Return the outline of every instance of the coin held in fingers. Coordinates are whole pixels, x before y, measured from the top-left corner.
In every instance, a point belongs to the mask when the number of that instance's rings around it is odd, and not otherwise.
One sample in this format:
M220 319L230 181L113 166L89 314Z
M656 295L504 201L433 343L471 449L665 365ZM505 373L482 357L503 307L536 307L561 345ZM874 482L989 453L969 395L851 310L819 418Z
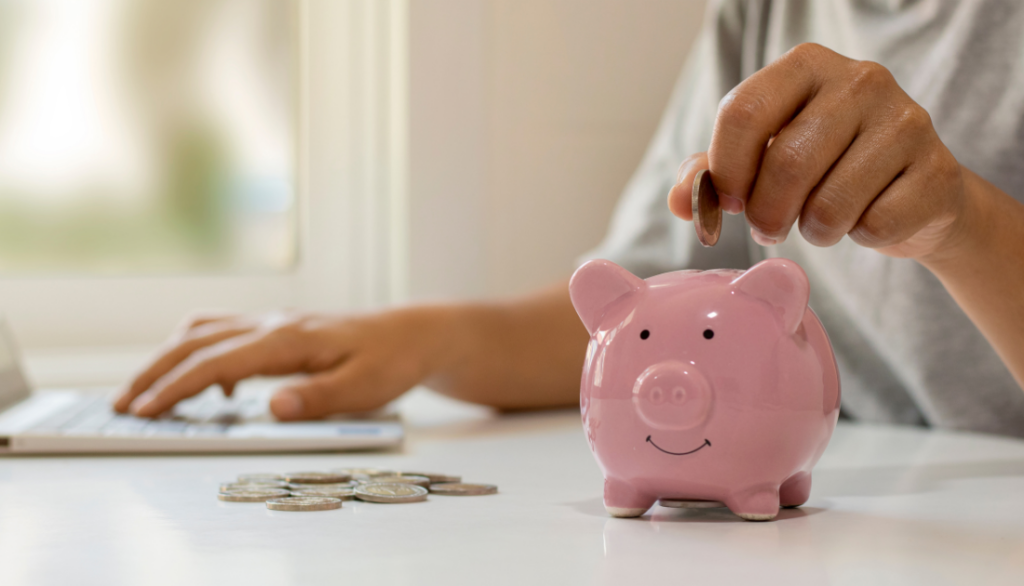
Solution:
M709 170L700 170L694 180L691 198L693 221L698 239L704 247L710 247L716 244L720 236L722 225L722 213L718 195L711 181Z

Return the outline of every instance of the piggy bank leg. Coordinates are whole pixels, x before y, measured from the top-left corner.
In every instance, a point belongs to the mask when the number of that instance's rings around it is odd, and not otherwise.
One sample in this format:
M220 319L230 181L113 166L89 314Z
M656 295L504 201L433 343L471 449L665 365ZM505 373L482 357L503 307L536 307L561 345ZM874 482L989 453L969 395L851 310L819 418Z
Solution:
M806 503L809 497L811 486L811 474L808 472L799 472L784 482L780 489L780 505L787 508L798 507Z
M747 521L766 521L774 519L777 515L779 510L779 488L772 486L762 486L745 490L737 493L723 500L733 513Z
M614 517L638 517L648 510L654 503L656 499L640 493L632 486L624 482L613 479L605 479L604 501L607 512Z

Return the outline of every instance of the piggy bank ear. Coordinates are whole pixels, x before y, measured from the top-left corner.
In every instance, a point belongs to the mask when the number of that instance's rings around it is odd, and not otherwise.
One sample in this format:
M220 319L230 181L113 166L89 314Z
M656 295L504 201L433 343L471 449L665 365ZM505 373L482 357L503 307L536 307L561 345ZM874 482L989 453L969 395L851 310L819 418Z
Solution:
M731 282L732 289L758 299L769 305L785 331L790 334L795 333L802 321L808 305L809 295L809 282L803 269L793 261L787 259L775 258L760 262Z
M633 294L646 287L646 283L615 263L607 260L591 260L577 269L570 281L569 290L572 303L589 333L593 334L608 310L613 303L625 296Z

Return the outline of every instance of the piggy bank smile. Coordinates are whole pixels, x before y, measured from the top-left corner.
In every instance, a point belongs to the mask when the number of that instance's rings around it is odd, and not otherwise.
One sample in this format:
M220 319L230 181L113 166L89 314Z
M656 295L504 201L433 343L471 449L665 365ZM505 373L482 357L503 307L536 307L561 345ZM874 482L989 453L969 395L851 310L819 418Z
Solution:
M655 448L663 453L675 456L680 456L689 455L699 451L706 447L711 447L711 442L705 438L703 443L698 447L689 451L679 452L675 452L669 451L659 446L652 440L652 435L647 435L646 442L651 444Z

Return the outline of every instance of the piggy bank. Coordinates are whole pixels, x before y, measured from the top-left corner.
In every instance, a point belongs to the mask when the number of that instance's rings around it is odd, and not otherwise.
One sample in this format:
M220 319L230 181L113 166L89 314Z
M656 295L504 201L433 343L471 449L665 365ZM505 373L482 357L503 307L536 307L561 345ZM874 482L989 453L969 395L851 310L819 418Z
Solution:
M837 422L841 390L833 350L822 324L808 305L809 285L805 272L791 260L769 259L746 270L675 271L643 280L608 260L592 260L575 271L569 286L573 305L591 336L581 381L581 409L587 440L605 477L604 496L605 509L614 517L634 517L643 514L659 499L678 506L715 506L720 503L745 520L772 520L781 507L796 507L807 501L811 486L811 471L826 447Z

